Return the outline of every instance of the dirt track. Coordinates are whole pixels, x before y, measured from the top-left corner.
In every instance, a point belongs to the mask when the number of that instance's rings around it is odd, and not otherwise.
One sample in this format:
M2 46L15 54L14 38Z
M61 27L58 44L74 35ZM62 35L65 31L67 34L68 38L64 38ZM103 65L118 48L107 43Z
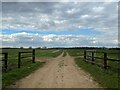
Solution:
M41 68L37 70L33 73L25 78L20 80L15 84L17 85L13 85L10 87L19 88L99 88L98 84L94 81L93 80L91 76L90 78L90 75L82 70L83 69L78 68L74 61L74 58L73 58L67 54L67 56L63 57L62 58L63 52L61 55L56 58L48 60L47 61L46 65L45 65Z

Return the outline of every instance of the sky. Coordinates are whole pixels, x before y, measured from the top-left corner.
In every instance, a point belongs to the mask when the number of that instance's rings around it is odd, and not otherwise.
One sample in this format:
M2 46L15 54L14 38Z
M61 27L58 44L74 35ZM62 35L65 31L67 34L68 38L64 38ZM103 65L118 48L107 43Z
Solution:
M118 47L118 3L116 2L2 2L2 11L1 10L0 12L2 12L2 25L0 23L0 28L2 32L0 34L0 42L2 42L2 44L0 47L30 47L28 46L37 47L44 47L42 46L51 47L98 47L96 46L103 47Z

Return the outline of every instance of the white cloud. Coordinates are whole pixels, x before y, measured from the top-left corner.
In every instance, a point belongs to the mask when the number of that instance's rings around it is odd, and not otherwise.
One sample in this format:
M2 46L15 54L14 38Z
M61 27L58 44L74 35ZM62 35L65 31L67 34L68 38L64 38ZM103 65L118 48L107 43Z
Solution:
M73 8L66 11L68 14L74 14L80 11L78 10L80 9Z
M44 46L50 47L59 46L87 46L85 45L90 46L98 46L98 44L101 46L108 45L112 45L117 46L118 42L119 41L114 38L112 39L114 40L109 40L109 38L101 39L105 37L104 35L104 37L99 35L100 36L89 37L91 36L85 35L62 35L50 34L46 35L38 34L32 34L24 32L20 32L22 33L6 34L0 34L0 38L1 36L2 40L0 40L1 41L3 46L8 46L6 45L14 47L20 47L22 46L27 47L31 46L35 47Z
M88 15L82 15L81 18L85 19L86 18L90 18L90 16Z
M95 3L89 2L79 2L75 3L71 2L52 3L48 2L44 3L42 2L38 2L40 3L3 3L3 8L2 23L2 27L0 27L4 30L5 29L11 30L10 29L20 30L24 30L41 31L39 32L46 31L72 31L74 32L77 29L81 29L85 28L86 29L91 28L95 31L98 31L104 33L104 34L96 36L94 37L97 39L89 39L91 36L82 37L78 35L67 36L63 35L37 35L36 34L32 35L24 32L25 33L20 33L9 35L3 35L3 44L6 44L6 42L15 42L21 45L21 41L24 44L26 40L29 44L35 43L39 43L37 44L44 43L41 45L45 45L46 42L49 45L55 45L59 42L64 45L68 45L66 44L73 45L71 44L80 45L84 45L79 43L93 44L109 42L107 43L111 44L111 45L116 43L118 30L117 25L118 27L118 17L118 11L116 7L117 7L118 3L112 3L105 2L107 3L99 2L93 2ZM9 37L7 36L11 36L11 38ZM40 41L37 40L41 39L40 40Z
M74 12L74 9L72 9L70 10L65 11L70 14Z
M59 29L57 30L62 30L64 27L67 31L70 28L74 30L75 27L70 27L68 26L73 26L73 24L78 24L78 23L85 28L90 27L95 28L93 29L98 30L99 27L101 31L103 28L107 28L111 31L109 32L113 32L112 27L117 27L117 12L118 10L116 9L117 3L101 3L95 2L93 3L77 3L75 6L74 3L40 3L34 4L36 3L31 4L27 3L26 4L22 3L14 4L9 4L11 3L5 4L3 2L3 14L2 18L3 22L3 29L13 29L36 30L41 31L45 30L47 31L51 29L52 31L56 31L56 29L59 25ZM39 9L39 11L36 11L36 9ZM93 9L96 12L92 12ZM90 20L85 20L85 19L89 19ZM24 8L22 7L26 7L26 9ZM15 8L17 7L18 9ZM47 4L47 8L46 6ZM104 31L106 31L105 29ZM84 7L85 6L87 7Z
M102 12L104 9L104 7L93 7L93 11L98 12Z

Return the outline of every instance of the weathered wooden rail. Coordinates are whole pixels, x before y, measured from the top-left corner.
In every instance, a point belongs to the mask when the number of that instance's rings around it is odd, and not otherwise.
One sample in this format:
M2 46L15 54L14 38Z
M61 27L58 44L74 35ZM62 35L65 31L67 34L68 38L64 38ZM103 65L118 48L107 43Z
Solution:
M20 68L21 64L21 60L24 58L28 58L32 57L32 62L35 63L35 49L31 50L33 51L25 52L19 52L18 55L18 68ZM27 54L27 55L26 56L26 54ZM32 54L32 55L31 56L31 54Z
M1 59L2 63L2 69L5 69L6 70L8 66L8 53L6 52L2 53L1 54L0 52L1 56L2 61Z
M120 62L120 60L112 59L113 58L108 58L108 54L120 54L118 53L112 53L104 52L100 52L89 50L85 50L84 53L84 60L85 62L89 62L93 64L98 64L96 65L103 66L106 70L108 66L108 65L107 61L111 61ZM103 54L104 57L96 57L95 55L96 53L100 53ZM94 59L99 59L103 60L103 64L98 63L94 62L97 61ZM90 54L92 55L88 55L88 53Z

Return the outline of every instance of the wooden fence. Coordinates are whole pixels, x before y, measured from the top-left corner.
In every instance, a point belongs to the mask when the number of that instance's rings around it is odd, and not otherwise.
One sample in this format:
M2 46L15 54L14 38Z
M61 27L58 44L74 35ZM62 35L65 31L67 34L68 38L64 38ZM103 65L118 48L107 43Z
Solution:
M5 53L0 53L2 54L1 57L2 61L1 59L2 63L2 69L5 69L6 70L8 66L8 53L7 52Z
M32 62L35 63L35 49L31 50L33 51L23 52L25 51L21 52L18 52L18 68L20 68L22 59L25 58L30 58L31 57L32 58ZM2 63L1 62L2 67L2 70L5 71L8 69L8 58L9 60L8 55L10 53L6 52L2 52L1 54L0 52L1 56L0 58L2 59L0 60Z
M19 69L21 65L21 61L23 58L27 58L32 57L32 62L35 63L35 49L32 50L34 51L24 52L19 52L18 55L18 67ZM26 56L26 54L27 54L27 55ZM31 54L32 54L32 55L31 56Z
M118 54L119 56L119 53L110 53L104 52L100 52L89 50L85 50L84 53L84 60L85 62L89 62L93 64L97 64L97 65L102 66L106 69L107 69L108 65L107 61L110 60L108 61L120 62L120 60L116 60L114 59L108 58L108 54ZM99 59L103 60L103 64L99 63L96 63L96 60L94 59ZM94 54L99 53L103 54L104 57L96 57L96 55ZM88 53L89 53L89 54L88 55ZM90 54L91 54L91 55L90 56Z

